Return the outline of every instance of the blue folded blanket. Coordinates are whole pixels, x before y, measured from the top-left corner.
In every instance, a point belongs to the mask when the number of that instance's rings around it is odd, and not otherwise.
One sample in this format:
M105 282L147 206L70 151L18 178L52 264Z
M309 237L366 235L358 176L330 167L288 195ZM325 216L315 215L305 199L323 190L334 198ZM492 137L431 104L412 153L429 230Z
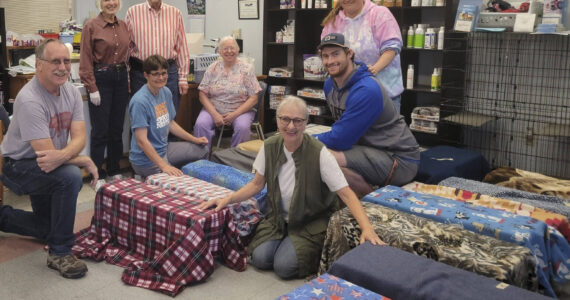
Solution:
M254 175L253 173L247 173L229 166L219 164L205 160L199 160L183 166L181 170L185 174L232 190L236 191L248 183L253 179ZM262 212L265 212L267 190L265 188L259 193L253 196L258 202L259 207Z
M489 300L515 299L519 300L534 299L550 299L545 296L510 285L438 262L388 246L375 246L367 242L353 249L334 262L328 273L390 298L412 300L416 299L429 300L445 300L449 299L476 300L484 299Z

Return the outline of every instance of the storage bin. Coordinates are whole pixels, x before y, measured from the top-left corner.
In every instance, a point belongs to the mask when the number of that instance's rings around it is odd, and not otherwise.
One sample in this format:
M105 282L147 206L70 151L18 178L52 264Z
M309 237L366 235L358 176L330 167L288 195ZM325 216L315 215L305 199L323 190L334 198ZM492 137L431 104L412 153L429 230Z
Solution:
M46 39L57 39L59 38L59 34L57 33L40 33L40 35Z
M74 36L73 34L61 33L59 35L59 39L64 43L73 43Z

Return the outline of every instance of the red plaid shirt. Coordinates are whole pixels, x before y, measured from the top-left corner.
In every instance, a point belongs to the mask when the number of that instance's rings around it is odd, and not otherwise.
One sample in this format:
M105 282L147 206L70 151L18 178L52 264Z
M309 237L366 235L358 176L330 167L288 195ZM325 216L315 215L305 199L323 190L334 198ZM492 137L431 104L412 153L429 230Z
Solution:
M116 181L101 188L97 193L95 201L95 212L90 226L76 234L77 243L73 248L74 254L83 258L88 257L98 261L105 260L110 263L126 268L121 277L124 283L159 291L175 297L188 283L204 281L214 271L214 258L221 258L228 267L241 272L246 269L246 253L235 228L232 215L227 208L217 212L213 210L199 210L194 207L203 201L195 197L160 188L129 179Z

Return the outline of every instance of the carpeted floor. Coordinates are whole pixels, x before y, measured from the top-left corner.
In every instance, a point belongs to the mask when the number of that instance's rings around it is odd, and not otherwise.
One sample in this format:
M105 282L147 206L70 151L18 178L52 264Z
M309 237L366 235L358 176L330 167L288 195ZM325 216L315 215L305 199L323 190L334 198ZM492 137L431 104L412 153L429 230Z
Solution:
M89 271L83 279L66 279L46 266L46 254L43 244L33 239L0 232L0 299L135 299L139 300L150 299L171 299L171 297L152 291L126 285L121 281L122 268L103 262L86 261ZM203 283L188 286L175 298L180 299L274 299L293 290L304 283L304 280L292 280L286 281L279 279L272 271L260 271L250 266L243 272L237 272L222 265L218 264L212 276ZM79 195L75 227L76 231L87 227L90 223L93 212L93 203L95 196L95 191L86 183ZM27 197L20 197L5 189L4 194L4 204L23 209L29 209L29 202Z

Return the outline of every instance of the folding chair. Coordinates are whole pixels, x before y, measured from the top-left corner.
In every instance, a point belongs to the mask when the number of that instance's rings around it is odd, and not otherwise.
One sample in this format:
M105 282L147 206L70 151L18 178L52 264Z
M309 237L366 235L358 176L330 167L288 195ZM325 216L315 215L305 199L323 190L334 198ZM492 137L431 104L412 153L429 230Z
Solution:
M259 83L261 88L260 92L258 92L258 100L257 105L252 109L255 111L255 115L253 121L251 125L254 126L259 139L264 140L263 128L259 122L259 110L261 106L261 103L263 103L267 88L267 84L264 82L260 81ZM219 149L225 127L223 124L220 130L216 148Z

